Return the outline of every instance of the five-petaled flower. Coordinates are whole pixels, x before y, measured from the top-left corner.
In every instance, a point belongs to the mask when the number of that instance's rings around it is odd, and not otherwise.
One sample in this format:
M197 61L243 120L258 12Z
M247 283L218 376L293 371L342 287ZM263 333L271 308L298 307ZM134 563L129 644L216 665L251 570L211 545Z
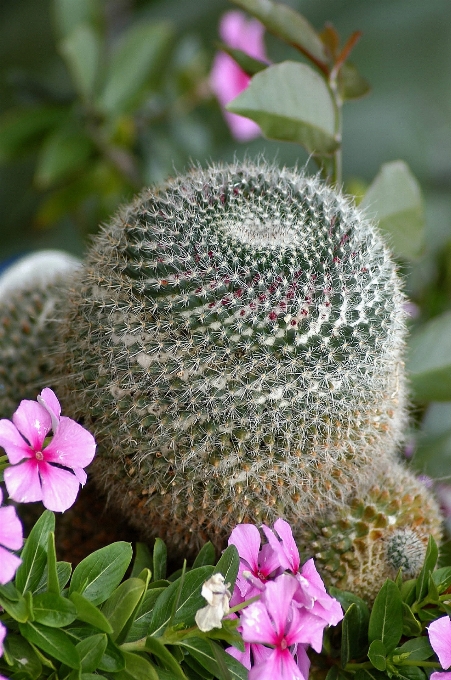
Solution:
M22 525L13 506L0 507L0 583L2 585L12 580L17 569L22 560L8 550L18 550L22 547L23 541L23 534ZM3 494L0 487L0 506L3 500ZM1 634L1 628L0 631L0 650L2 641Z
M247 19L245 15L239 11L231 10L222 17L219 30L221 39L229 47L241 50L252 57L267 62L263 40L264 26L255 19ZM215 58L210 77L211 88L223 108L248 86L250 78L238 65L231 56L224 52L219 52ZM261 130L256 123L242 116L224 111L225 118L234 137L241 141L247 141L259 135Z
M95 454L95 440L87 430L70 418L61 415L61 406L54 392L49 388L44 388L36 401L22 400L11 421L4 419L0 421L0 446L4 448L11 465L4 471L4 479L10 497L18 503L40 501L50 510L63 512L74 503L80 486L86 482L87 476L83 468L91 462ZM54 432L52 438L47 442L50 431Z

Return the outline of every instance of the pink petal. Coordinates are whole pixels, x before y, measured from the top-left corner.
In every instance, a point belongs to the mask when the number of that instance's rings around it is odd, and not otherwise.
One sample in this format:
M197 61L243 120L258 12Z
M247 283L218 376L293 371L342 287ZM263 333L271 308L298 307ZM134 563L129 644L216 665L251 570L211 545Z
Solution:
M240 624L242 631L242 636L244 641L258 643L277 644L278 638L272 622L270 618L266 607L264 603L260 601L252 604L242 610Z
M0 584L4 585L13 579L17 569L21 563L21 559L11 553L2 547L0 545ZM1 643L0 645L0 651L1 649Z
M259 571L263 576L267 577L281 567L279 559L277 554L270 545L266 544L262 546L259 555Z
M1 487L0 488L0 506L2 505L3 499L3 493Z
M42 493L38 470L38 465L35 459L26 461L18 465L7 468L4 472L4 479L10 499L11 498L19 503L32 502L42 500Z
M53 433L56 433L59 425L59 421L61 413L61 407L59 402L54 392L49 388L44 388L41 393L37 398L38 403L46 409L49 414L51 418L52 426Z
M0 622L0 656L2 656L3 652L3 642L6 636L7 630L5 626ZM0 676L0 677L4 677L2 676Z
M80 487L79 482L75 475L68 471L49 464L41 464L40 471L42 486L42 498L44 506L50 510L58 512L63 512L74 504L76 498Z
M22 547L23 541L23 532L22 525L13 506L8 506L6 507L0 508L0 545L1 545L12 550L18 550Z
M251 643L244 643L245 649L243 653L235 647L230 647L226 648L226 652L237 660L244 666L249 670L251 667L250 653L251 647Z
M435 672L431 674L430 679L431 680L451 680L451 672Z
M57 463L70 468L81 468L86 466L93 460L95 453L96 445L94 437L84 428L73 420L69 418L61 416L58 429L48 446L43 451L46 462Z
M219 28L219 33L222 41L231 47L245 51L249 55L259 60L267 61L263 39L265 29L261 23L254 19L248 19L245 14L237 10L231 10L223 15Z
M75 475L81 486L84 486L87 480L87 474L84 470L83 468L73 468L72 470Z
M51 428L51 418L46 409L35 401L27 400L22 400L12 419L15 425L19 431L35 451L41 451L45 439Z
M15 425L10 421L3 418L0 422L0 445L6 452L10 463L14 465L26 458L34 456L34 452L20 434Z
M294 540L291 527L288 522L282 519L278 519L274 524L274 528L281 539L283 550L289 562L291 571L295 574L299 570L300 562L300 558L298 549Z
M443 669L448 669L451 665L451 620L449 616L443 616L430 624L428 627L428 631L430 643L437 655Z
M308 610L302 607L301 608L293 607L292 612L292 618L289 630L286 636L287 644L290 646L297 643L311 645L313 649L319 653L322 649L323 633L327 623L322 619L314 615Z
M274 622L276 631L279 636L284 634L287 627L287 620L289 615L294 594L298 587L298 584L294 576L287 574L283 574L272 581L268 582L262 598Z
M233 545L237 548L240 558L246 561L250 569L254 574L258 573L258 555L260 548L261 539L260 534L256 526L251 524L239 524L232 531L228 541L228 545Z
M299 668L296 664L292 655L288 649L282 650L275 648L263 663L255 666L249 671L249 680L308 680L302 674Z
M309 676L310 664L311 663L306 651L306 646L301 644L297 644L294 651L297 661L298 668L300 669L302 676L307 680Z
M336 625L344 616L342 608L338 601L327 594L324 584L316 569L313 559L309 559L303 566L298 578L304 598L308 597L313 599L313 606L305 605L310 608L312 613L320 617L330 625ZM297 597L302 601L298 592Z

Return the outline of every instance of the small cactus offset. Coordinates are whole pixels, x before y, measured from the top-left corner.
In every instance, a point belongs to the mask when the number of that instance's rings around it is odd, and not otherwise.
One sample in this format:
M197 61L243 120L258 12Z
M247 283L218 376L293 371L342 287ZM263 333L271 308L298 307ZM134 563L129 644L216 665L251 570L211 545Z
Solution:
M281 515L299 527L307 518L327 516L346 505L360 476L379 458L394 466L405 422L405 385L403 369L404 324L403 299L395 267L376 229L346 198L317 179L263 163L246 163L195 170L155 190L147 190L121 211L95 240L83 271L75 278L59 336L61 340L57 358L66 407L96 433L100 451L92 472L114 506L120 507L145 536L161 535L178 551L194 550L207 538L220 547L237 521L272 522Z

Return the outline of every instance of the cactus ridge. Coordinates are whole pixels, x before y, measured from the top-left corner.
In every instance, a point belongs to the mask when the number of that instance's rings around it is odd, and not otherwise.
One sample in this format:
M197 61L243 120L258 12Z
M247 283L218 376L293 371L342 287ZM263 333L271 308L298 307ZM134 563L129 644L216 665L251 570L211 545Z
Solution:
M94 241L84 269L73 287L59 352L67 403L96 433L106 459L93 466L107 489L121 476L131 496L139 499L141 513L130 510L130 519L157 533L150 519L160 516L161 506L187 526L201 506L205 509L205 531L226 535L240 516L268 518L288 513L301 518L335 500L338 488L351 490L357 471L382 452L393 459L405 419L405 393L402 358L404 342L403 298L394 265L374 226L343 195L296 170L280 169L261 162L197 169L156 189L146 190L117 216ZM246 504L237 509L236 498L246 498Z

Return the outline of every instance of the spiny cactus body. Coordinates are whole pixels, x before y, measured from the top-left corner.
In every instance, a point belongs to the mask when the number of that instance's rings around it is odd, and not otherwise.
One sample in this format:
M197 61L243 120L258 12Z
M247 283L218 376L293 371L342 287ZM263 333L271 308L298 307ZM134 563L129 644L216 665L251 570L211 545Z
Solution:
M379 455L394 460L405 417L402 352L404 340L402 297L395 268L376 230L345 198L315 178L265 165L247 163L195 171L168 182L162 189L146 191L104 228L91 249L83 272L75 281L60 336L59 364L65 407L96 433L100 452L93 466L94 475L110 497L147 536L162 534L174 548L193 550L207 538L221 546L237 521L272 521L280 515L297 525L351 494L356 477Z

